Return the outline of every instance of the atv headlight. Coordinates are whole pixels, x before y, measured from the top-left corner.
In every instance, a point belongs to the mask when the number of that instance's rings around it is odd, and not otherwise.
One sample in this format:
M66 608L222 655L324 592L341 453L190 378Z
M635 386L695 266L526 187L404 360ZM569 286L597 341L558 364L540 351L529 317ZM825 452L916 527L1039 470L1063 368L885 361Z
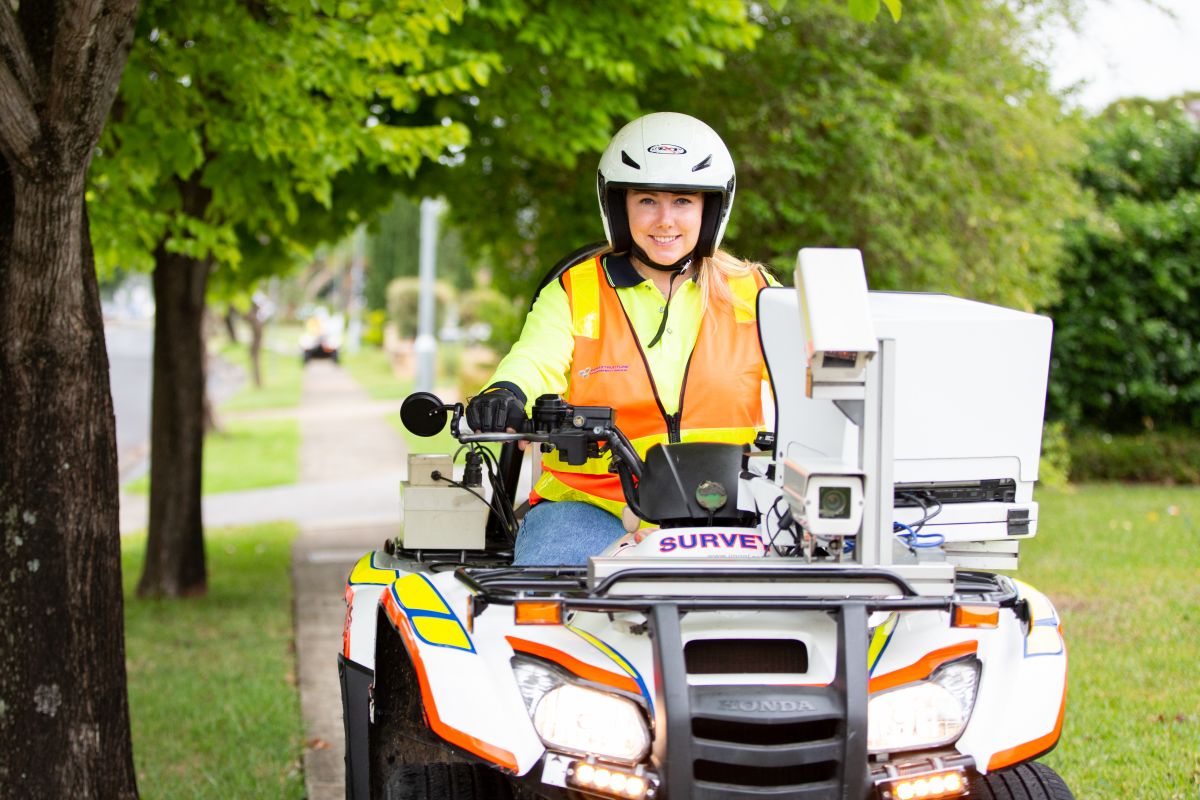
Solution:
M631 764L641 760L649 750L649 734L642 711L635 702L625 697L573 683L567 673L544 665L531 659L515 657L512 664L519 688L533 719L535 729L545 744L563 751L583 756L593 755L600 758Z
M978 659L969 659L945 665L934 672L928 680L881 692L871 697L868 706L868 749L873 752L893 752L950 743L960 736L970 717L975 700L980 666Z

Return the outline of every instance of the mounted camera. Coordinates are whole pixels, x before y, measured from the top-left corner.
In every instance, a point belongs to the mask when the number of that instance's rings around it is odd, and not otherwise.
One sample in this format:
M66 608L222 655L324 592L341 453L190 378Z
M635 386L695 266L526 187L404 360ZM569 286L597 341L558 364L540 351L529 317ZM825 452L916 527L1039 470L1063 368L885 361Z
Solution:
M790 460L784 460L783 492L791 509L793 517L807 533L818 536L857 536L861 529L864 506L864 485L862 472L838 463L801 464Z
M877 351L878 347L869 306L867 285L860 251L851 249L804 248L798 255L795 279L799 297L808 361L806 394L810 397L822 396L822 387L835 385L833 397L844 397L843 386L861 384L865 381L867 364Z

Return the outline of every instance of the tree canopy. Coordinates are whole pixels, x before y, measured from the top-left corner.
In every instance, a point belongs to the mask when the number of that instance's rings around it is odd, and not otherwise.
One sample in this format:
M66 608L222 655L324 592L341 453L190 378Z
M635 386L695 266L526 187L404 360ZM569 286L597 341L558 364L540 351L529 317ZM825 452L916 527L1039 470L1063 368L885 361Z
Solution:
M949 0L906 7L901 25L882 18L867 26L856 22L843 2L816 0L759 9L744 37L756 45L719 59L683 79L665 73L662 60L647 59L625 93L600 98L578 85L565 64L517 41L505 42L501 59L542 77L539 85L518 84L505 72L484 96L445 97L436 101L440 112L471 127L473 144L456 168L421 174L448 197L470 243L493 254L500 280L523 290L555 260L584 242L602 238L595 200L595 167L599 154L619 124L649 110L674 110L693 114L712 124L725 139L738 165L738 193L727 239L730 249L788 271L801 245L852 246L863 249L873 287L948 290L1029 308L1052 297L1062 219L1072 214L1076 191L1068 169L1078 152L1074 130L1026 42L1030 22L996 0ZM546 126L589 115L596 117L586 136L553 148Z
M199 477L202 438L203 352L200 325L211 269L227 292L290 266L289 254L344 235L388 203L399 180L425 165L452 164L470 140L472 126L440 112L440 99L482 96L483 86L521 85L513 95L547 150L570 150L575 139L594 136L592 110L573 119L547 116L536 83L504 59L504 43L517 40L549 56L570 55L569 80L596 96L613 95L618 106L639 70L630 59L647 58L682 75L721 61L723 48L748 45L753 28L738 0L671 0L667 5L631 0L583 10L572 4L535 4L517 0L484 4L370 0L274 0L252 4L207 0L184 4L150 0L142 8L129 65L93 170L89 206L95 222L98 259L104 264L155 270L156 318L150 518L146 571L138 589L144 593L188 594L203 591L204 579ZM659 26L629 26L626 20L661 14L675 21ZM629 52L597 50L616 29Z
M490 55L447 44L444 36L462 15L461 4L424 2L312 2L292 0L247 4L216 0L179 3L152 0L143 4L129 65L92 174L90 201L100 262L150 270L157 247L198 258L210 256L233 269L271 243L308 244L346 232L390 198L386 175L411 173L423 160L434 159L467 142L466 127L401 113L384 119L383 108L412 112L425 95L467 91L486 81L496 62ZM212 198L198 212L184 209L178 183L193 179L210 192Z
M1073 222L1068 229L1068 255L1061 276L1062 298L1048 309L1056 322L1051 388L1052 412L1069 422L1114 431L1200 425L1200 128L1196 116L1197 96L1157 104L1136 100L1120 101L1089 123L1087 155L1078 172L1079 184L1095 196L1098 210Z

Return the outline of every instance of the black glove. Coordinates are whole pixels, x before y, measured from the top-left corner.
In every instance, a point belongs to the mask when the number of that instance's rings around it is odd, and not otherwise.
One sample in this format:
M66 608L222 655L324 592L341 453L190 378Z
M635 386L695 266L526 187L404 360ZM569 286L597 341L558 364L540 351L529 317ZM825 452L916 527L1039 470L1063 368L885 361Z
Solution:
M511 427L519 431L525 416L524 404L510 389L491 387L481 394L473 397L469 400L466 410L466 418L468 426L477 433L488 432L502 432Z

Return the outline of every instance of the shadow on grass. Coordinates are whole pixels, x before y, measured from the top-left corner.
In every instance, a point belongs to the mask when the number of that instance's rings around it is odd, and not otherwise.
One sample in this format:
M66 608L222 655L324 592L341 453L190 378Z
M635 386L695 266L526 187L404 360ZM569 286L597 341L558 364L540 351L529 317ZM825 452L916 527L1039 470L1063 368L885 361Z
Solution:
M143 535L122 539L128 683L136 768L141 795L148 798L304 797L301 767L303 732L295 674L290 566L291 544L298 530L290 522L205 531L209 589L205 597L182 600L138 600L133 593L146 549Z

